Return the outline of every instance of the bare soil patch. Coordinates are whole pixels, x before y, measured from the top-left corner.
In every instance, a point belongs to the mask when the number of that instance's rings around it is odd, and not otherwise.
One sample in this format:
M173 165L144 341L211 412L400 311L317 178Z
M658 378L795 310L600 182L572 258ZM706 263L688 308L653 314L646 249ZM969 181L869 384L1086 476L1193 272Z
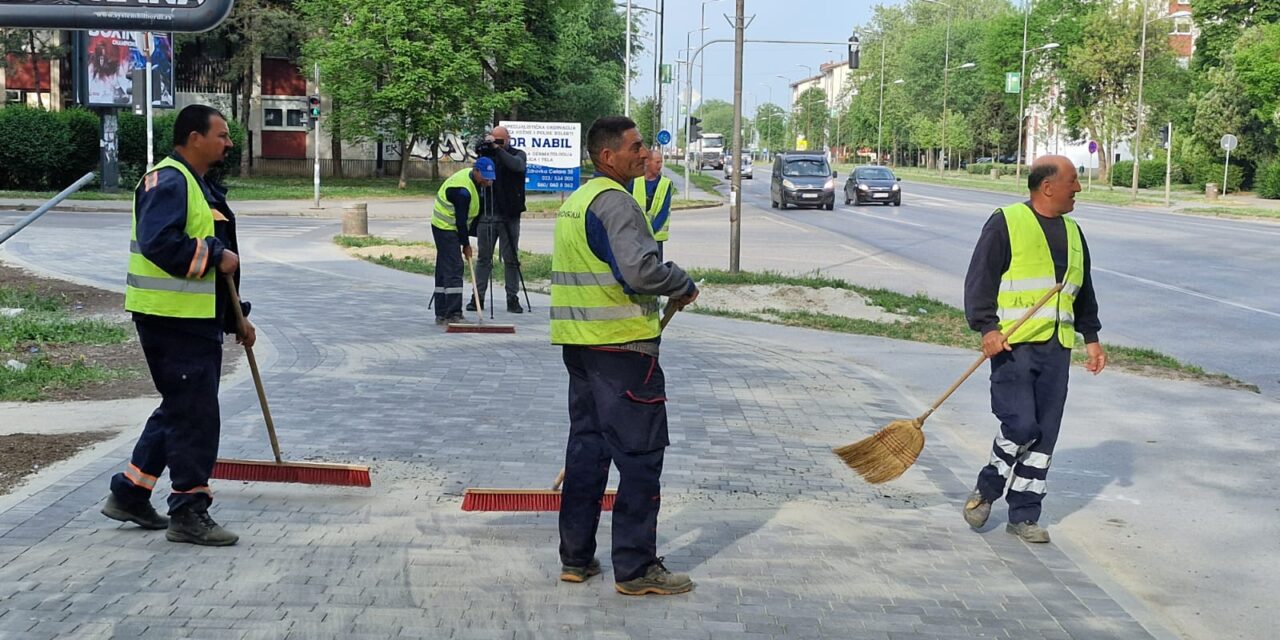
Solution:
M26 476L35 473L52 464L72 457L82 449L112 437L116 433L109 431L45 435L23 433L8 435L0 435L0 495L6 494L19 484Z
M891 322L910 319L886 311L882 308L871 304L862 296L854 291L829 287L817 288L788 285L716 285L702 288L694 306L712 309L744 313L760 313L772 310L784 312L803 311L883 322Z
M421 245L377 245L368 247L350 248L346 251L351 255L362 258L374 258L387 256L393 259L401 259L412 258L427 261L434 261L436 256L435 246Z

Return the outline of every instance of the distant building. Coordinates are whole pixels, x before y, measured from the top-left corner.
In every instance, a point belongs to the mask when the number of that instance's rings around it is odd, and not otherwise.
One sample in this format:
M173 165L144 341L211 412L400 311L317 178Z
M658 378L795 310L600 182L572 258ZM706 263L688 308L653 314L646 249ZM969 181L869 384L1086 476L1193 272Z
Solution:
M841 62L828 62L820 64L818 74L790 84L792 105L797 103L801 94L812 88L820 88L826 93L827 110L832 110L843 104L840 100L840 96L850 77L850 69L847 61Z

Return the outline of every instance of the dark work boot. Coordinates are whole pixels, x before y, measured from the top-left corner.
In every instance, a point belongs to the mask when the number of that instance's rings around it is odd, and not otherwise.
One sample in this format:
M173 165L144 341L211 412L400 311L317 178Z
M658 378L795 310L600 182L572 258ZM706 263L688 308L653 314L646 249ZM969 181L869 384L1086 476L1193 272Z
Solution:
M524 309L519 300L518 296L509 296L507 300L507 310L509 313L520 314L524 313Z
M601 566L598 559L593 559L585 566L580 566L562 565L562 571L560 576L560 580L573 583L580 583L584 582L591 577L601 573Z
M234 545L238 540L238 536L224 529L213 520L206 510L197 510L193 508L183 508L173 513L171 517L166 535L167 540L174 542L182 542L205 546L227 546Z
M169 526L170 519L159 514L149 502L130 503L120 500L113 492L108 498L100 513L117 521L133 523L144 529L153 530L164 529Z
M468 303L465 308L468 311L477 311L477 307L475 298L473 296ZM484 301L482 297L480 300L480 308L483 309L484 305Z
M647 568L645 575L625 582L615 582L616 591L625 595L644 595L648 594L665 595L671 595L689 592L694 588L694 584L687 574L673 574L664 567L662 558L659 558Z

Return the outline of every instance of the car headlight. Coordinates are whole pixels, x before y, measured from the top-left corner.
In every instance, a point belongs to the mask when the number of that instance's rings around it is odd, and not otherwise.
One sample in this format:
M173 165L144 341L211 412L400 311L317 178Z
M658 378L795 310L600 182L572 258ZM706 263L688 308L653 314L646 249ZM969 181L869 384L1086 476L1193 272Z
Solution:
M796 185L792 181L785 179L782 182L783 187L789 190L796 190Z
M860 191L868 191L868 186L864 184L859 184L856 188Z
M896 184L895 183L892 187L892 191L899 191L900 189L900 185Z
M834 190L834 179L828 179L824 185L823 190L830 191Z

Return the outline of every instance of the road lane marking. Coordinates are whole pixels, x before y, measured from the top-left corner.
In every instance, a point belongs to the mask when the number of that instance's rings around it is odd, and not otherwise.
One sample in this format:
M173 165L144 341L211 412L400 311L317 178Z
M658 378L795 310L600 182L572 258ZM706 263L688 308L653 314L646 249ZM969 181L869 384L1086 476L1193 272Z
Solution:
M1134 275L1103 268L1093 267L1094 270L1129 279L1158 288L1176 292L1214 302L1224 305L1280 319L1280 313L1270 311L1253 307L1229 300L1206 294L1174 285L1156 281Z
M810 230L778 219L771 215L766 214L761 218L770 222L797 230L803 233L810 233Z
M846 207L841 207L840 211L844 211L858 215L864 216L876 220L897 223L920 228L926 228L926 225L893 218L887 218L874 215Z
M894 269L898 268L885 260L878 255L844 244L839 245L839 246L855 253L866 257L879 263L888 268Z

